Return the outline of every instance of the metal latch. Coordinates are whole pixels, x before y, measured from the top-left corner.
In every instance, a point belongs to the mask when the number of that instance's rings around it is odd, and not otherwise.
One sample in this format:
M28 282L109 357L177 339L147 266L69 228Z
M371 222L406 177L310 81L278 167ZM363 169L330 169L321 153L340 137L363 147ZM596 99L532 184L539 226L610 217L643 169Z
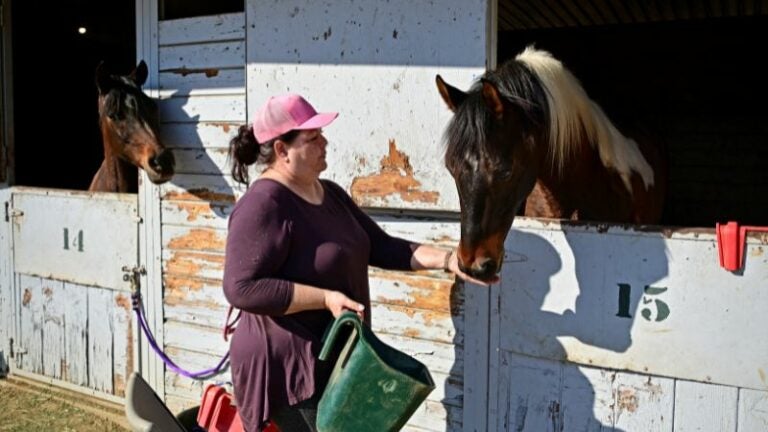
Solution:
M137 292L140 287L140 278L142 275L146 275L146 269L142 266L136 266L132 267L128 266L123 266L122 270L124 274L123 276L123 280L130 283L132 292Z

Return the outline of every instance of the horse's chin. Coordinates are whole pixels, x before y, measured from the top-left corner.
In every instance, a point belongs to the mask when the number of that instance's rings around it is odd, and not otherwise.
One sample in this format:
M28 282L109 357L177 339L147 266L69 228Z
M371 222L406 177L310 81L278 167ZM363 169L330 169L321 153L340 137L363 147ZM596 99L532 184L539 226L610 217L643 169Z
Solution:
M149 170L145 170L150 181L154 184L159 185L168 182L173 177L173 173L167 174L169 173L160 173L153 171Z
M494 282L498 279L498 275L501 269L501 262L497 266L490 271L480 271L470 268L460 268L461 271L474 278L484 282Z

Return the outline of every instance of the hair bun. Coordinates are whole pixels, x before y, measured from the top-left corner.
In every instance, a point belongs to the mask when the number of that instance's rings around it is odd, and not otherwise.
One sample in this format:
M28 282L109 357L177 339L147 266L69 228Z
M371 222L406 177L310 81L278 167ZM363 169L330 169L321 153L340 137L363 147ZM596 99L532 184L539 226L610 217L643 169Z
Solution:
M237 136L233 137L231 143L233 146L233 156L238 162L244 165L249 165L253 164L257 161L259 154L259 145L254 136L251 127L248 125L244 125L239 128Z

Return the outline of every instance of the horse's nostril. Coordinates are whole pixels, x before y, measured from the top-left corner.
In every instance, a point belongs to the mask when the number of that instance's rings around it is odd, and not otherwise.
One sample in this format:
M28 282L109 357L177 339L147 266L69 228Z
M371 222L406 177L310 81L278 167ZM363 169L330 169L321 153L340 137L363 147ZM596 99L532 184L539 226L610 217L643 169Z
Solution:
M496 265L494 261L489 258L480 258L476 260L476 261L474 266L478 274L485 275L491 275L495 273L496 269Z
M150 160L150 163L153 169L160 171L169 171L173 170L175 164L175 160L172 152L168 150L163 150L160 154Z

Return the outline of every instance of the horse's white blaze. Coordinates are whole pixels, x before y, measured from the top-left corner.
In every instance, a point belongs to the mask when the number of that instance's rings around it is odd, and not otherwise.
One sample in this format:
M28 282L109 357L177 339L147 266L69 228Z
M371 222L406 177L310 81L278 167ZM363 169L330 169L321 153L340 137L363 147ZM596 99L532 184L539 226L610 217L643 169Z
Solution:
M654 173L633 139L624 136L613 124L598 105L590 99L577 79L556 59L549 52L538 50L532 47L528 47L515 58L530 67L543 83L548 98L551 132L549 139L554 162L561 170L567 158L571 156L583 130L592 146L596 145L603 165L617 171L630 193L632 193L631 179L632 171L639 173L647 190L654 182Z

